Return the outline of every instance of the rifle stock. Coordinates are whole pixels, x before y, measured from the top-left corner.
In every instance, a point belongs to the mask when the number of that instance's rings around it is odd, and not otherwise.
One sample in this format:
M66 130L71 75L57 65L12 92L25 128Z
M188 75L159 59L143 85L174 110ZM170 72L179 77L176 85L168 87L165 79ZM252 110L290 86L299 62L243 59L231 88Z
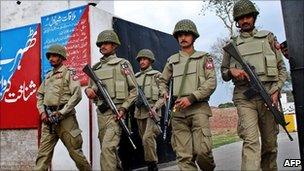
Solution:
M272 105L272 100L262 83L259 79L252 66L251 67L249 63L244 62L236 46L233 42L228 43L223 49L238 62L242 65L242 67L249 77L250 78L249 83L252 89L262 98L266 105L273 115L276 122L282 126L284 130L287 134L291 142L293 139L285 127L289 124L285 122L284 115L281 111L278 110L278 108Z
M87 65L83 68L83 72L89 76L94 82L96 85L98 90L97 95L99 99L101 99L105 100L108 105L114 114L117 116L119 115L119 112L116 107L107 90L106 89L105 85L102 82L96 75L95 73L89 65ZM131 138L131 133L122 119L119 119L118 121L123 131L127 136L133 148L136 149L136 147L132 139Z
M165 110L164 119L164 124L163 139L165 141L167 137L167 131L169 124L169 119L171 112L172 95L172 93L173 81L171 77L169 84L169 92L168 90L169 94L168 95L169 97L167 101Z

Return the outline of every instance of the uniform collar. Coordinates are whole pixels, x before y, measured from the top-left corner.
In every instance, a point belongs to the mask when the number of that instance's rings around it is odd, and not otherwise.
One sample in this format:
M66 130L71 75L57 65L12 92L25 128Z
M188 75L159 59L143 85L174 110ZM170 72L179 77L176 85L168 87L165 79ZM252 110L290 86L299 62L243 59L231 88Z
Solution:
M62 65L59 69L55 70L55 68L53 68L52 73L53 74L57 73L61 73L68 68L64 65Z
M188 54L188 53L181 51L179 51L180 56L190 58L199 58L203 56L205 54L203 52L194 50L193 54L191 55Z
M191 55L190 55L187 53L183 51L179 51L180 56L185 57L192 57L196 52L196 51L195 49Z
M106 57L106 56L101 57L100 60L102 63L106 63L113 59L117 58L116 54L115 53L111 55L110 55Z
M254 28L251 32L241 32L240 35L242 38L249 38L254 36L258 31L258 30Z
M140 73L143 74L144 74L152 70L152 66L150 65L148 68L142 71L141 69Z

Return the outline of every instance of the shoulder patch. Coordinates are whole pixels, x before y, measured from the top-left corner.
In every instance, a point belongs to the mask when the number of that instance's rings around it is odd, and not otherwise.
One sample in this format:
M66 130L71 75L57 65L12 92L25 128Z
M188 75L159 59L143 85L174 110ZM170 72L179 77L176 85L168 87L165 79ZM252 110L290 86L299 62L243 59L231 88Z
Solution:
M79 77L76 75L76 71L77 72L75 68L68 68L68 70L72 79L75 81L78 80Z
M122 63L120 65L121 69L121 73L126 76L132 74L133 72L133 71L130 64L128 60L124 60L121 58Z
M68 70L69 70L71 75L76 75L76 69L74 68L68 68Z
M207 69L214 69L214 63L212 58L210 57L209 57L205 59L205 64L204 68Z

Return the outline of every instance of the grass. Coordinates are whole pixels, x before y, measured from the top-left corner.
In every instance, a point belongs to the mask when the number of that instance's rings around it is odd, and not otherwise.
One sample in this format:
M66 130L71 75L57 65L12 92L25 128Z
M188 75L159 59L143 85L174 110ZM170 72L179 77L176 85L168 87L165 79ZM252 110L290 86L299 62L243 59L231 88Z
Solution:
M219 135L214 135L212 136L213 144L213 148L217 148L224 145L236 142L241 140L238 136L237 134L217 134Z

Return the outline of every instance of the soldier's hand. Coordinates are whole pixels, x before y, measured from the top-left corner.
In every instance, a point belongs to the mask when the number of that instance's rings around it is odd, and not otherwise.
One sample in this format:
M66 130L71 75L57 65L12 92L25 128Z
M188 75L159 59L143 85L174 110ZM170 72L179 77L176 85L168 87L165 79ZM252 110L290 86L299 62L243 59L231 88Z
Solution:
M166 91L163 95L163 96L166 101L169 97L168 93Z
M86 88L85 91L86 96L90 99L92 99L96 98L96 94L94 90L91 88Z
M58 124L56 123L58 123L61 118L62 120L62 114L60 112L56 111L55 112L54 111L49 119L51 122L52 123Z
M187 97L183 97L178 99L175 101L175 107L179 109L184 109L190 106L191 104L191 103Z
M242 80L247 79L249 82L250 80L250 79L248 75L244 70L236 68L231 68L229 69L231 74L234 78L238 80Z
M279 99L279 93L280 92L276 91L271 95L272 103L272 105L278 107Z
M126 109L122 107L118 109L118 116L116 116L117 121L118 120L125 119Z
M44 111L43 113L41 113L40 117L42 122L44 122L46 124L50 123L49 122L49 120L47 115Z
M149 110L149 114L151 118L152 117L157 114L156 111L157 110L156 107L152 107L151 110L150 112Z

